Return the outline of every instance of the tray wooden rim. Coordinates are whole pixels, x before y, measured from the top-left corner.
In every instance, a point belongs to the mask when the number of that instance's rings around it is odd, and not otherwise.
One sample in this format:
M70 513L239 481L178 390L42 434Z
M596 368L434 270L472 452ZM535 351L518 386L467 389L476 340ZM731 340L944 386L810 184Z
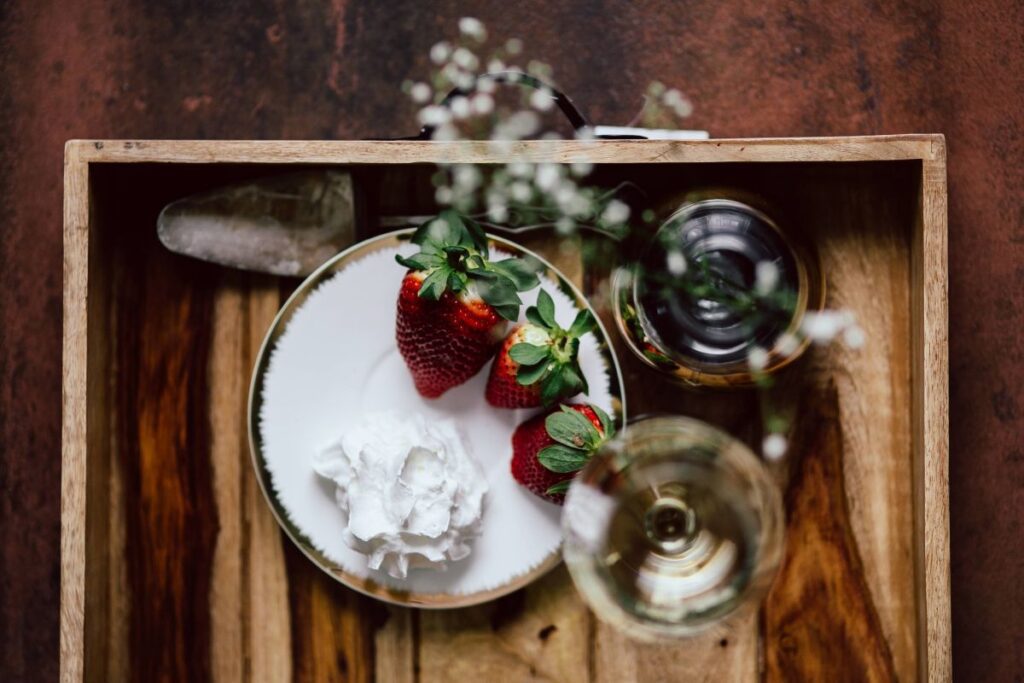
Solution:
M949 567L948 450L948 354L946 149L944 135L927 134L847 137L735 139L696 141L533 141L514 144L512 151L533 161L634 164L667 163L915 161L921 162L920 219L914 230L912 252L912 346L915 554L921 680L950 680L952 672ZM250 164L414 164L444 160L465 163L500 163L503 153L488 142L445 143L414 141L262 141L70 140L65 147L64 174L63 416L62 421L60 679L75 682L84 678L86 512L88 421L88 397L103 391L98 371L89 372L88 333L89 311L99 303L89 301L90 165L107 163Z

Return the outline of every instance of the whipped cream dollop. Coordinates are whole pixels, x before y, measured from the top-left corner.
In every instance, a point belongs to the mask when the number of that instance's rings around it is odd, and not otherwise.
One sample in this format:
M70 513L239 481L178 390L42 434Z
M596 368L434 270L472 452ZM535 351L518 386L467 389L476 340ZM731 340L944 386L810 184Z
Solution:
M366 414L337 441L315 456L313 466L316 473L335 482L337 504L348 515L343 537L348 546L368 556L370 569L385 571L394 578L405 578L410 567L446 568L446 561L459 561L471 554L470 542L479 532L487 483L477 463L470 455L452 420L428 419L421 415L385 411Z

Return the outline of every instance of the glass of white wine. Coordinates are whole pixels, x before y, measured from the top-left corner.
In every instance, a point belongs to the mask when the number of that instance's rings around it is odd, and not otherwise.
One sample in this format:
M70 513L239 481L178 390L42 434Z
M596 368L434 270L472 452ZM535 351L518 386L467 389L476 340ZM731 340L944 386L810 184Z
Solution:
M600 618L632 637L649 640L693 636L757 608L768 589L781 560L784 541L784 516L780 492L761 462L745 445L723 432L697 420L674 416L647 418L630 424L621 434L604 446L575 478L567 495L563 517L565 562L580 593Z

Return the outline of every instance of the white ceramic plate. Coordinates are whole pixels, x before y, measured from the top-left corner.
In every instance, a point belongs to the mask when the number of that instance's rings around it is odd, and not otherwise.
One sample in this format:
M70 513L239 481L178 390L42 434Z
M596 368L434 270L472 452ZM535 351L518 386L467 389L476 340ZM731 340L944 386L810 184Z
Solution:
M527 584L560 561L560 507L540 499L518 485L510 475L511 437L515 427L539 411L492 408L484 399L488 366L468 382L433 400L419 396L395 343L395 307L403 270L394 260L395 253L409 255L418 249L406 241L412 231L400 231L365 241L337 255L308 278L282 307L264 342L256 363L250 395L249 433L254 463L261 487L281 526L306 555L325 571L352 588L392 603L425 607L458 607L494 599ZM333 483L314 474L312 457L342 434L362 413L388 409L454 419L489 483L480 533L468 558L450 564L447 570L415 569L402 581L367 567L366 556L349 548L343 540L344 513L336 506ZM621 375L602 325L581 340L580 363L591 389L586 398L622 421ZM581 294L548 263L540 281L555 300L558 322L566 328L586 301ZM491 236L492 256L530 253L513 243ZM523 294L524 307L535 303L538 289Z

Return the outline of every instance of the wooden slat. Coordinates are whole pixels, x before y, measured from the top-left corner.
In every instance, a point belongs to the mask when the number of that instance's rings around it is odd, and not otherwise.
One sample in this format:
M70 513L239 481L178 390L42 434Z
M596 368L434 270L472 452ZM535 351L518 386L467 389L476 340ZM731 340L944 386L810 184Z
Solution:
M787 544L784 561L764 607L766 667L764 680L768 683L795 681L894 681L898 679L891 652L865 578L864 568L852 531L842 470L844 442L840 425L839 398L831 385L820 398L804 402L809 421L808 440L794 447L794 457L801 458L786 498Z
M83 159L93 163L127 162L190 163L312 163L367 164L450 163L503 163L512 154L529 160L565 163L580 161L594 163L660 163L831 161L857 161L929 159L935 155L934 143L941 136L921 135L895 135L830 138L727 139L702 141L611 141L527 141L501 146L483 141L465 141L454 143L411 141L208 141L188 140L170 141L148 140L80 140L71 142Z
M814 351L814 375L821 379L834 378L838 389L845 457L837 473L843 476L854 513L849 517L862 561L860 567L894 659L896 674L905 681L913 678L917 668L917 638L915 614L913 542L914 538L913 507L906 503L913 497L913 455L911 427L911 350L909 226L913 224L913 203L906 200L915 191L907 176L893 176L888 182L901 191L883 195L868 180L878 170L862 169L861 181L844 190L847 199L837 206L821 192L816 192L813 178L806 181L805 211L818 217L811 226L828 280L829 307L852 310L866 333L866 346L853 350L840 342Z
M936 142L936 153L923 163L920 196L920 222L916 227L912 253L914 337L913 341L914 395L913 439L915 452L914 489L917 534L915 552L918 575L919 672L921 680L944 681L952 678L952 661L950 595L950 555L948 458L949 450L947 227L946 159L944 142Z
M246 411L249 375L260 343L280 304L277 282L272 278L249 276L226 271L215 295L212 325L212 348L208 371L211 432L210 453L218 519L218 532L213 561L210 594L211 645L211 674L214 681L288 681L292 666L287 580L281 534L268 507L264 504L248 455Z
M65 683L81 681L85 673L85 627L87 496L89 445L87 384L91 376L102 373L104 358L98 354L91 357L88 352L89 208L88 165L79 158L77 145L70 145L66 151L64 166L65 199L64 203L63 324L63 367L62 386L64 407L62 419L61 528L60 676ZM101 574L102 565L96 569Z

